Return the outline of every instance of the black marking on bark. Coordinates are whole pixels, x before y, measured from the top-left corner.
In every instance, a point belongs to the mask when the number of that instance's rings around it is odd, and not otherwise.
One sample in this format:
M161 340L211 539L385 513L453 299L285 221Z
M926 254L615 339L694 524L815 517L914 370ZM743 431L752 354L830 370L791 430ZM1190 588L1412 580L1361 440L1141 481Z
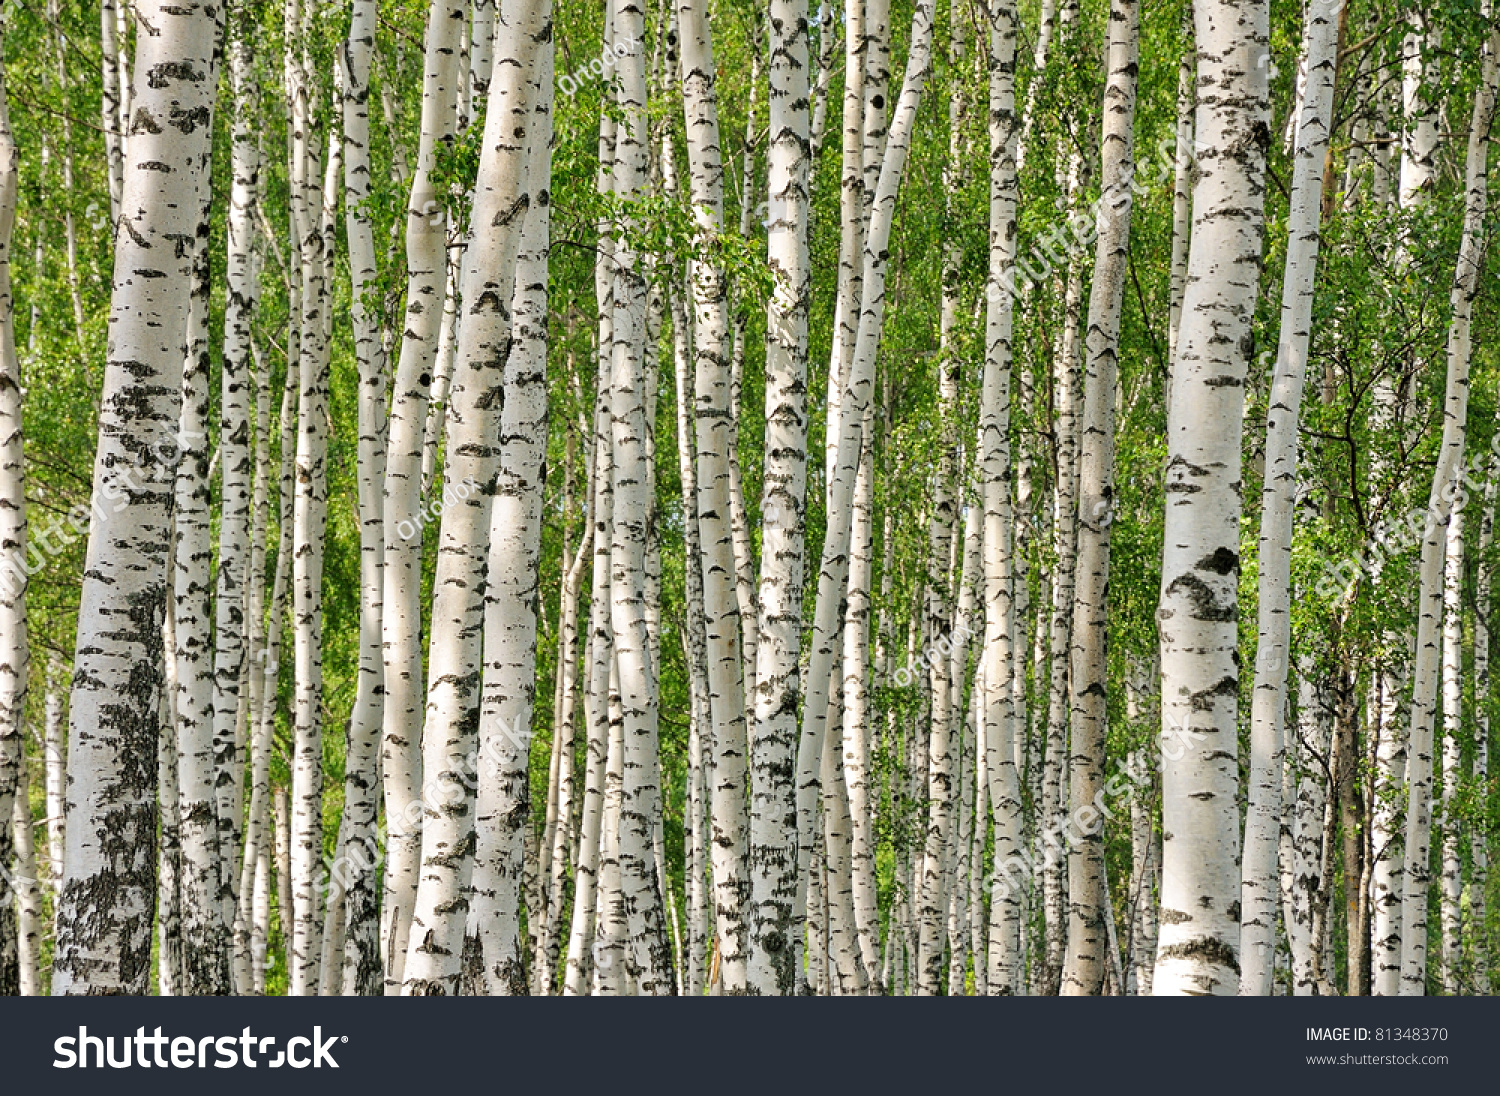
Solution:
M1194 573L1186 573L1173 580L1166 592L1169 597L1179 595L1186 597L1192 605L1192 618L1208 622L1233 622L1236 617L1234 601L1221 607L1213 590Z
M194 83L202 82L204 75L196 71L190 61L168 61L157 65L148 70L148 86L154 89L166 88L170 80L184 80ZM162 9L169 11L173 9Z
M1220 575L1227 575L1238 572L1239 558L1237 553L1228 547L1221 547L1212 554L1201 559L1194 565L1197 569L1211 571Z

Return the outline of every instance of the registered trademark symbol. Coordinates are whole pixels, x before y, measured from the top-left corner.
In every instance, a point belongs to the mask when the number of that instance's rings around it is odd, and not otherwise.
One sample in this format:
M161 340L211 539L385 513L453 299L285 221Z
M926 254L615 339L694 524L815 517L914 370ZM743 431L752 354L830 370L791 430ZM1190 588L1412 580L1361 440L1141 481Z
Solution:
M341 1042L346 1043L348 1042L348 1036L346 1035L341 1037Z

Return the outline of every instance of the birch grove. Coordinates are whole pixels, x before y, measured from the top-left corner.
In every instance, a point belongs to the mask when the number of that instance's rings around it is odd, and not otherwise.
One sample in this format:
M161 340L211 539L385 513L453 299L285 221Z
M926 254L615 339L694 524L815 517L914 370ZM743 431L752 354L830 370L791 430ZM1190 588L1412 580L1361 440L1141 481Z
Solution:
M1298 0L835 0L297 0L233 6L106 0L16 7L0 41L0 995L1486 995L1496 980L1493 772L1500 307L1490 191L1500 51L1492 8Z

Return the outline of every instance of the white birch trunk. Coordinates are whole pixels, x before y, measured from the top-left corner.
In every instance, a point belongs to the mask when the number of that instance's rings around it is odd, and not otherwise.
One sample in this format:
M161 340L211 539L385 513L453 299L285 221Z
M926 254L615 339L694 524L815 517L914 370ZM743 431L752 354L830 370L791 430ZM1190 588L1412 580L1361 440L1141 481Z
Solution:
M44 714L45 739L44 744L45 800L49 867L48 874L49 884L54 893L61 883L64 866L65 828L66 727L63 710L64 668L59 659L50 662L45 687Z
M1278 854L1282 816L1283 747L1291 637L1291 561L1294 505L1298 481L1300 411L1311 341L1324 169L1331 129L1339 19L1336 0L1320 0L1307 6L1304 43L1307 77L1295 134L1295 152L1276 370L1269 399L1259 561L1258 637L1251 719L1249 792L1242 861L1240 960L1240 995L1272 995L1279 888Z
M828 699L841 606L847 583L854 492L863 441L865 408L873 390L875 361L884 316L887 251L897 196L904 173L917 110L929 74L934 0L920 0L914 12L906 75L882 164L864 245L859 328L841 401L835 467L827 492L827 527L818 583L812 652L806 679L808 685L802 732L797 753L799 858L799 896L793 919L793 939L799 938L806 907L805 881L819 787L818 770L828 718Z
M208 315L209 303L208 198L200 193L201 220L195 232L194 265L182 386L174 517L173 607L175 678L174 703L177 758L177 789L181 850L180 894L183 966L181 982L172 988L178 996L221 995L232 992L229 945L222 888L230 861L221 854L217 763L214 737L210 607L211 537L208 428L209 390Z
M484 664L479 733L480 783L476 805L477 851L467 936L478 939L481 970L475 982L485 995L525 995L529 990L521 931L522 889L530 800L527 776L535 697L542 510L542 478L547 438L547 264L550 242L550 186L553 121L551 4L545 0L503 0L488 118L498 115L499 131L523 138L519 155L509 150L496 156L497 196L510 203L519 223L475 234L470 246L474 264L491 269L497 260L513 267L511 329L502 336L495 321L495 346L505 345L499 461L494 483L484 615ZM534 929L545 913L539 904L527 904L528 922ZM466 332L479 314L469 314Z
M220 855L229 928L234 927L240 878L237 871L243 761L236 741L241 703L241 680L247 664L246 589L252 498L252 455L250 449L250 325L259 289L252 244L255 233L253 208L258 199L259 152L250 86L252 51L248 21L238 12L239 19L227 50L233 106L231 129L231 189L229 199L224 337L221 370L219 451L222 480L214 633L213 714ZM244 993L249 979L249 955L237 938L232 960L235 991Z
M649 491L647 381L643 351L646 322L646 296L640 258L626 230L613 242L614 256L611 385L614 505L610 554L610 623L624 719L618 862L621 896L643 995L667 995L674 991L663 901L655 872L652 845L655 815L661 810L658 771L658 700L647 619L646 577L647 529L652 501ZM627 201L638 196L646 185L650 145L647 131L644 57L639 50L617 60L617 92L621 118L614 144L614 183L618 196ZM640 41L644 38L643 14L632 0L613 0L613 34L621 40Z
M1255 59L1268 50L1268 6L1261 0L1204 0L1195 6L1199 96L1195 124L1200 151L1194 191L1192 237L1169 412L1163 567L1159 616L1162 654L1163 850L1162 922L1152 989L1156 996L1236 994L1238 987L1239 820L1237 806L1238 602L1242 410L1261 253L1265 157L1269 142L1267 72Z
M807 235L810 211L807 9L799 0L771 0L768 180L768 258L775 279L767 313L765 408L766 431L761 512L763 521L754 720L750 734L750 836L749 869L752 909L748 957L748 988L754 993L787 995L794 991L792 915L797 887L796 815L797 793L793 770L797 752L798 702L803 689L799 675L807 471L808 304L812 280Z
M293 512L292 580L294 639L294 684L291 825L291 941L289 957L289 995L316 996L321 960L322 900L317 878L323 859L322 789L323 623L322 581L328 509L326 465L330 371L330 354L324 328L327 299L321 193L322 164L314 135L310 53L311 10L305 6L299 13L298 38L302 54L292 90L292 224L299 241L301 301L299 323L299 393Z
M712 757L708 771L716 933L725 993L738 996L747 990L745 903L747 898L745 785L747 741L744 666L752 653L744 650L732 514L731 485L734 413L727 310L728 284L722 267L710 259L714 240L723 231L723 166L720 152L715 63L706 0L686 0L678 9L682 49L682 79L690 189L696 228L695 258L690 264L694 305L695 413L698 466L696 512L702 551Z
M136 72L150 74L133 93L134 134L130 138L116 243L110 326L94 478L96 497L112 502L93 514L81 598L71 718L66 876L60 892L53 994L145 993L148 982L154 890L155 768L160 722L161 625L166 601L168 532L174 470L158 456L157 441L176 431L193 250L168 245L195 236L206 167L223 7L201 3L167 4L146 0L138 5L140 17L158 33L139 37Z
M21 371L14 338L14 303L9 267L19 185L20 153L11 128L3 66L0 66L0 996L35 995L35 986L27 993L25 963L28 891L35 889L35 866L17 865L18 889L16 908L12 909L9 872L12 852L23 855L31 844L31 810L24 772L24 727L29 667L29 650L26 600L27 578L27 543Z
M441 801L424 803L421 867L402 995L458 995L466 921L471 906L477 832L475 788L463 766L480 744L480 722L497 718L493 709L474 719L480 705L487 552L497 456L492 440L500 433L500 399L507 359L514 354L512 317L521 237L532 196L528 188L534 61L543 18L540 0L522 0L506 18L495 68L502 77L489 99L461 293L465 314L458 333L444 474L446 480L434 588L428 703L422 753L426 786L442 788ZM483 736L486 752L477 765L482 785L489 774L492 795L503 780L491 767L529 740L529 721L522 712L518 724L504 727L520 744L500 738L499 727ZM507 786L498 795L513 802L489 808L491 823L523 805ZM505 866L519 879L519 864Z
M373 996L383 991L375 870L380 858L377 830L380 737L384 708L384 671L382 648L384 529L381 494L385 479L386 388L387 361L377 320L367 296L375 290L378 269L373 227L364 206L370 194L369 82L377 15L374 0L353 0L349 32L341 56L345 215L351 282L351 308L358 372L357 500L360 531L360 584L361 600L358 680L346 745L344 800L344 887L347 916L342 978L344 995Z
M1089 301L1077 523L1076 587L1071 634L1072 741L1069 759L1071 812L1078 831L1070 842L1068 943L1061 990L1066 995L1101 995L1108 970L1105 956L1116 952L1108 937L1113 925L1105 872L1104 810L1108 680L1107 633L1111 535L1114 513L1115 413L1119 395L1118 365L1121 312L1128 259L1134 174L1134 126L1140 17L1138 0L1112 0L1107 51L1108 77L1104 94L1101 151L1103 192L1097 215L1097 250Z
M1298 725L1285 727L1287 787L1294 789L1283 815L1281 883L1282 910L1291 956L1292 992L1299 997L1320 992L1322 904L1326 886L1324 874L1323 835L1330 762L1330 716L1325 695L1314 679L1316 671L1310 658L1299 659Z
M1469 164L1464 185L1464 229L1451 296L1452 317L1448 329L1448 389L1443 400L1443 439L1428 505L1427 531L1422 539L1422 567L1416 636L1416 663L1412 684L1412 737L1407 758L1406 885L1401 902L1401 997L1419 997L1427 991L1427 908L1433 814L1433 734L1436 721L1443 610L1443 565L1449 521L1456 496L1463 494L1464 433L1469 419L1469 371L1473 356L1472 316L1485 250L1485 215L1488 209L1488 138L1496 110L1497 85L1500 77L1500 27L1490 27L1469 130Z
M466 5L457 0L433 0L428 12L419 149L406 214L407 301L399 360L393 377L384 492L385 533L382 610L385 700L381 748L387 834L381 929L386 996L401 993L421 854L423 768L420 751L424 686L421 640L421 584L422 538L409 522L421 507L423 436L440 322L446 265L447 213L430 181L438 146L452 140L457 122L459 87L457 58Z
M1495 113L1500 66L1500 27L1493 27L1484 48L1481 77L1471 117L1465 188L1465 214L1457 268L1450 296L1451 312L1447 349L1447 377L1441 450L1432 483L1421 558L1420 589L1409 752L1402 930L1401 996L1425 994L1427 978L1427 927L1434 730L1439 672L1443 561L1448 521L1461 484L1472 353L1472 310L1484 257L1484 221L1487 211L1487 139Z
M1443 592L1443 620L1441 666L1442 745L1441 842L1441 870L1439 896L1441 955L1441 984L1444 995L1459 995L1463 979L1463 939L1461 917L1462 883L1461 824L1458 809L1462 771L1463 695L1462 677L1463 647L1464 509L1455 504L1446 534Z
M1016 871L1023 848L1023 821L1020 778L1015 761L1015 740L1024 734L1025 718L1017 715L1012 682L1016 669L1013 584L1010 433L1014 263L1018 193L1016 153L1019 128L1015 97L1017 14L1013 0L993 0L990 13L988 130L989 138L989 212L985 328L986 357L981 392L979 446L983 487L983 595L985 630L976 687L982 691L982 719L989 804L994 832L986 986L989 995L1019 995L1025 978L1021 965L1022 897Z
M37 871L34 826L30 802L29 766L22 756L13 805L13 818L15 855L12 879L15 891L16 941L19 996L41 996L42 896ZM0 890L5 888L6 882L0 879Z

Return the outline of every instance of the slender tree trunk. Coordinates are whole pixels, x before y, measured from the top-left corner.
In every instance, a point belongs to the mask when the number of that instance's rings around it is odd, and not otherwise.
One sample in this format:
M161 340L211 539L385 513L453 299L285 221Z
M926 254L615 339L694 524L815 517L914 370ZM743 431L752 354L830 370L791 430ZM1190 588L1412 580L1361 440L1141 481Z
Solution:
M10 257L19 186L20 152L11 129L3 65L0 61L0 997L25 993L27 976L21 958L28 926L17 922L17 912L25 913L27 884L23 881L15 910L11 902L12 885L8 876L13 851L23 854L31 844L31 807L24 777L24 729L29 667L29 643L26 600L27 574L26 484L22 419L22 380L14 333L14 305L10 273ZM31 870L19 865L17 876L35 875L34 862ZM24 832L12 831L14 817Z
M328 505L326 466L330 369L329 347L323 329L327 297L319 181L323 168L314 134L310 52L312 13L306 6L300 11L297 32L302 53L292 93L292 224L299 241L301 301L299 324L299 393L293 512L292 580L294 636L294 682L291 840L292 904L289 993L294 996L316 996L321 959L322 899L316 877L323 860L322 792L323 620L322 586Z
M252 466L250 419L251 318L259 291L253 251L254 205L258 200L259 153L251 93L252 27L240 12L228 50L233 109L231 128L231 189L229 197L224 336L221 372L219 451L223 478L215 609L213 685L213 736L216 768L226 779L217 779L218 833L224 888L223 897L232 931L238 906L238 842L243 763L235 743L241 704L241 679L246 666L246 589L252 501ZM236 934L233 958L234 987L245 993L250 973L247 939Z
M1267 996L1272 994L1279 890L1278 852L1281 832L1284 728L1291 635L1291 563L1293 510L1298 482L1300 410L1310 348L1325 158L1330 138L1338 36L1337 0L1309 4L1304 32L1307 82L1298 120L1276 371L1270 392L1261 522L1257 651L1251 721L1249 794L1242 861L1240 959L1240 995Z
M1121 311L1129 249L1139 28L1139 0L1114 0L1111 4L1101 147L1103 197L1098 207L1097 252L1089 301L1077 521L1078 535L1070 683L1072 693L1071 808L1079 833L1070 835L1068 945L1061 990L1066 995L1101 995L1106 975L1105 951L1114 952L1105 928L1112 928L1105 874L1104 817L1108 669L1106 643L1111 536L1114 513L1115 410L1119 395L1118 366Z
M13 810L15 859L12 879L15 887L17 930L18 991L21 996L41 996L42 898L37 872L34 826L30 802L29 766L23 756L20 764Z
M1023 821L1020 776L1015 763L1015 743L1025 732L1025 714L1016 712L1012 681L1015 671L1011 485L1013 474L1010 433L1014 269L1018 194L1017 143L1019 128L1015 98L1017 14L1013 0L991 0L989 54L989 217L985 333L986 358L981 393L979 450L982 463L984 523L983 552L985 635L976 687L983 689L982 717L994 841L986 983L989 995L1019 995L1026 974L1021 964L1022 896L1015 869L1030 870L1022 859Z
M351 309L358 373L357 503L360 528L360 612L358 682L347 735L344 792L344 850L342 879L347 915L342 981L344 995L380 995L382 971L375 870L380 858L377 830L379 749L385 697L382 634L383 567L385 548L381 493L385 479L386 385L387 362L370 296L377 288L378 267L372 223L365 208L370 192L369 82L377 15L374 0L353 0L350 26L341 57L345 216L351 281Z
M1191 228L1191 171L1194 155L1195 70L1193 44L1193 0L1183 0L1182 34L1184 41L1178 77L1175 136L1172 238L1169 292L1169 328L1168 361L1175 361L1181 320L1182 304L1187 280L1189 239ZM1167 397L1170 401L1170 375L1167 380Z
M1298 725L1285 730L1288 747L1287 769L1295 794L1284 817L1282 889L1283 913L1291 953L1293 994L1300 996L1316 995L1321 987L1321 949L1326 887L1322 841L1327 787L1330 779L1330 714L1325 693L1316 680L1316 671L1310 658L1299 659Z
M713 241L723 230L723 191L714 59L706 0L687 0L677 10L682 36L682 76L690 188L696 227L695 259L690 263L694 301L695 411L698 466L696 511L702 550L712 754L709 768L711 837L710 844L715 894L715 925L725 992L734 996L747 992L745 904L747 900L745 779L747 742L744 669L748 652L744 651L732 515L731 478L734 415L727 308L728 284L722 266L712 260Z
M385 966L385 994L401 992L417 885L422 842L420 734L424 693L421 588L422 539L412 520L420 508L423 434L436 351L446 264L447 211L430 180L438 147L450 145L456 128L459 87L457 57L465 7L457 0L433 0L428 12L419 150L406 212L405 241L407 276L406 308L400 354L393 379L384 492L385 537L382 612L385 699L381 748L387 834L387 847L382 901L381 948Z
M595 272L598 329L593 448L593 480L589 514L593 527L588 656L585 661L590 673L585 687L587 726L585 787L575 867L575 890L564 990L566 996L587 994L598 954L596 928L600 891L610 727L609 698L613 645L608 612L614 488L614 461L610 420L610 356L613 350L613 280L610 274L614 248L608 222L600 220ZM605 166L612 164L616 125L608 112L600 120L596 185L601 196L609 195L614 179ZM607 28L613 10L606 8Z
M1193 199L1193 229L1169 412L1163 571L1159 615L1162 657L1163 827L1164 831L1162 921L1153 986L1154 995L1225 995L1238 991L1239 822L1235 799L1237 785L1238 603L1242 409L1261 251L1268 102L1266 69L1255 62L1268 49L1268 6L1261 0L1204 0L1195 6L1199 96L1195 128L1201 144Z
M512 712L517 722L496 726L493 706L474 719L481 695L487 552L498 456L491 441L501 430L500 399L507 361L515 355L512 318L521 238L532 196L528 181L535 57L544 19L540 0L520 0L497 52L496 71L502 78L489 100L461 294L466 314L459 328L444 474L446 480L433 599L427 717L423 730L423 768L427 784L442 787L445 803L424 803L422 866L405 969L404 995L458 995L467 914L474 905L473 884L477 831L476 807L487 812L487 854L492 865L497 854L494 824L512 810L524 810L524 802L503 774L515 770L505 757L529 742L529 718L524 710ZM479 779L496 798L478 805L470 775L460 766L483 744ZM526 582L524 571L512 564L512 581ZM520 863L504 865L518 882ZM510 970L488 974L516 982ZM494 955L496 965L509 956Z
M1475 730L1471 780L1487 818L1491 799L1489 780L1489 745L1493 691L1490 681L1490 627L1492 570L1487 564L1493 549L1496 496L1500 480L1500 453L1495 453L1494 441L1481 510L1480 533L1475 555L1477 568L1473 669L1475 684ZM1482 995L1490 994L1490 938L1487 930L1488 838L1487 828L1475 825L1471 828L1470 924L1468 929L1471 962L1475 973L1475 993Z
M1459 996L1464 973L1461 910L1463 871L1460 840L1461 825L1457 810L1462 769L1463 699L1463 633L1464 509L1456 503L1447 529L1443 589L1443 623L1441 665L1442 746L1441 839L1441 869L1439 895L1441 958L1441 984L1444 995Z
M821 757L828 716L827 698L842 604L846 590L854 492L863 442L864 414L874 383L874 367L884 313L887 251L897 196L906 166L911 134L930 68L934 0L920 0L914 12L906 75L882 165L864 245L859 329L840 406L840 424L834 470L827 492L827 525L816 599L813 648L806 678L808 685L803 727L798 750L799 901L794 909L793 938L799 937L806 907L804 849L810 852L819 787L817 759Z
M645 995L671 995L673 986L663 903L651 853L654 818L661 808L657 765L659 701L648 633L645 572L648 524L652 500L649 493L646 371L642 353L645 340L646 298L641 261L627 230L613 241L614 254L611 397L614 492L609 610L624 722L619 840L620 889L636 960L640 965L640 990ZM630 202L646 185L648 146L644 58L638 49L617 60L617 91L621 117L614 144L614 184L619 197ZM632 0L613 0L613 31L618 39L638 42L644 38L643 14Z
M123 46L117 34L117 22L122 8L127 6L120 0L102 0L100 7L102 88L101 105L110 206L110 218L112 223L118 220L123 192L126 129L122 122L122 109L126 80L118 61Z
M1402 931L1401 995L1416 996L1426 992L1428 887L1430 880L1431 805L1434 730L1439 673L1443 559L1449 518L1461 485L1472 353L1472 310L1484 254L1484 221L1487 211L1487 140L1496 109L1497 86L1500 78L1500 27L1492 27L1484 48L1481 77L1471 117L1465 189L1465 215L1457 268L1450 296L1452 310L1447 343L1447 379L1441 448L1432 484L1421 557L1419 606L1409 756Z
M175 470L159 454L158 439L177 430L184 342L186 323L193 250L167 244L194 237L206 167L223 6L200 3L170 4L142 0L139 16L157 32L138 38L137 70L154 74L137 90L116 239L116 261L95 473L95 497L114 504L94 511L81 596L71 720L66 874L60 896L53 994L145 993L148 984L155 863L155 757L160 729L161 627L166 602L168 530Z
M181 851L180 893L183 966L182 981L172 987L178 996L223 995L232 992L229 943L222 889L230 860L222 854L219 819L218 772L214 737L210 607L211 541L208 418L210 405L208 331L210 284L208 245L209 205L207 194L198 195L201 216L195 232L193 278L187 330L187 354L182 378L178 460L174 510L173 615L175 650L167 655L175 661L174 713L177 748L177 790Z
M521 926L522 889L530 799L527 778L536 684L543 474L547 435L547 265L550 242L550 187L553 122L551 4L545 0L504 0L487 124L495 114L498 132L525 137L520 154L496 155L496 197L510 204L524 202L524 216L508 233L476 231L470 250L475 266L492 269L497 261L514 267L510 331L501 336L497 322L494 346L505 345L503 412L499 422L500 452L494 483L484 615L484 672L479 734L481 756L474 891L467 934L478 939L483 967L476 984L487 996L529 993ZM528 921L534 928L544 913L539 903L527 903ZM465 334L479 314L471 313L465 324Z
M932 698L926 797L929 804L918 901L919 935L918 977L920 994L937 995L943 982L943 950L946 937L944 911L947 899L943 868L952 838L955 783L953 740L954 720L949 657L930 659L929 679ZM955 512L953 493L957 459L957 430L954 422L961 370L954 330L959 304L959 248L950 240L944 250L938 370L940 447L929 532L928 591L927 608L931 638L940 653L950 644L949 553L954 534ZM964 148L964 96L961 83L950 90L948 155L944 165L944 191L953 206L961 183ZM949 66L955 76L962 71L966 51L965 24L958 4L950 4ZM846 666L846 682L865 668ZM956 208L948 215L958 218Z
M44 720L45 735L44 744L45 796L49 867L48 872L49 885L55 895L63 876L65 840L65 821L64 812L66 765L66 726L63 710L64 668L59 660L50 660L45 683Z
M749 870L752 910L748 956L748 988L754 993L787 995L795 991L793 913L797 886L797 792L793 769L797 751L798 703L803 691L799 673L807 476L808 312L812 278L807 236L810 211L809 121L807 99L808 41L804 8L795 0L771 0L769 25L771 30L768 173L768 259L775 279L767 313L765 405L766 432L761 511L763 520L754 719L750 734L750 837Z

